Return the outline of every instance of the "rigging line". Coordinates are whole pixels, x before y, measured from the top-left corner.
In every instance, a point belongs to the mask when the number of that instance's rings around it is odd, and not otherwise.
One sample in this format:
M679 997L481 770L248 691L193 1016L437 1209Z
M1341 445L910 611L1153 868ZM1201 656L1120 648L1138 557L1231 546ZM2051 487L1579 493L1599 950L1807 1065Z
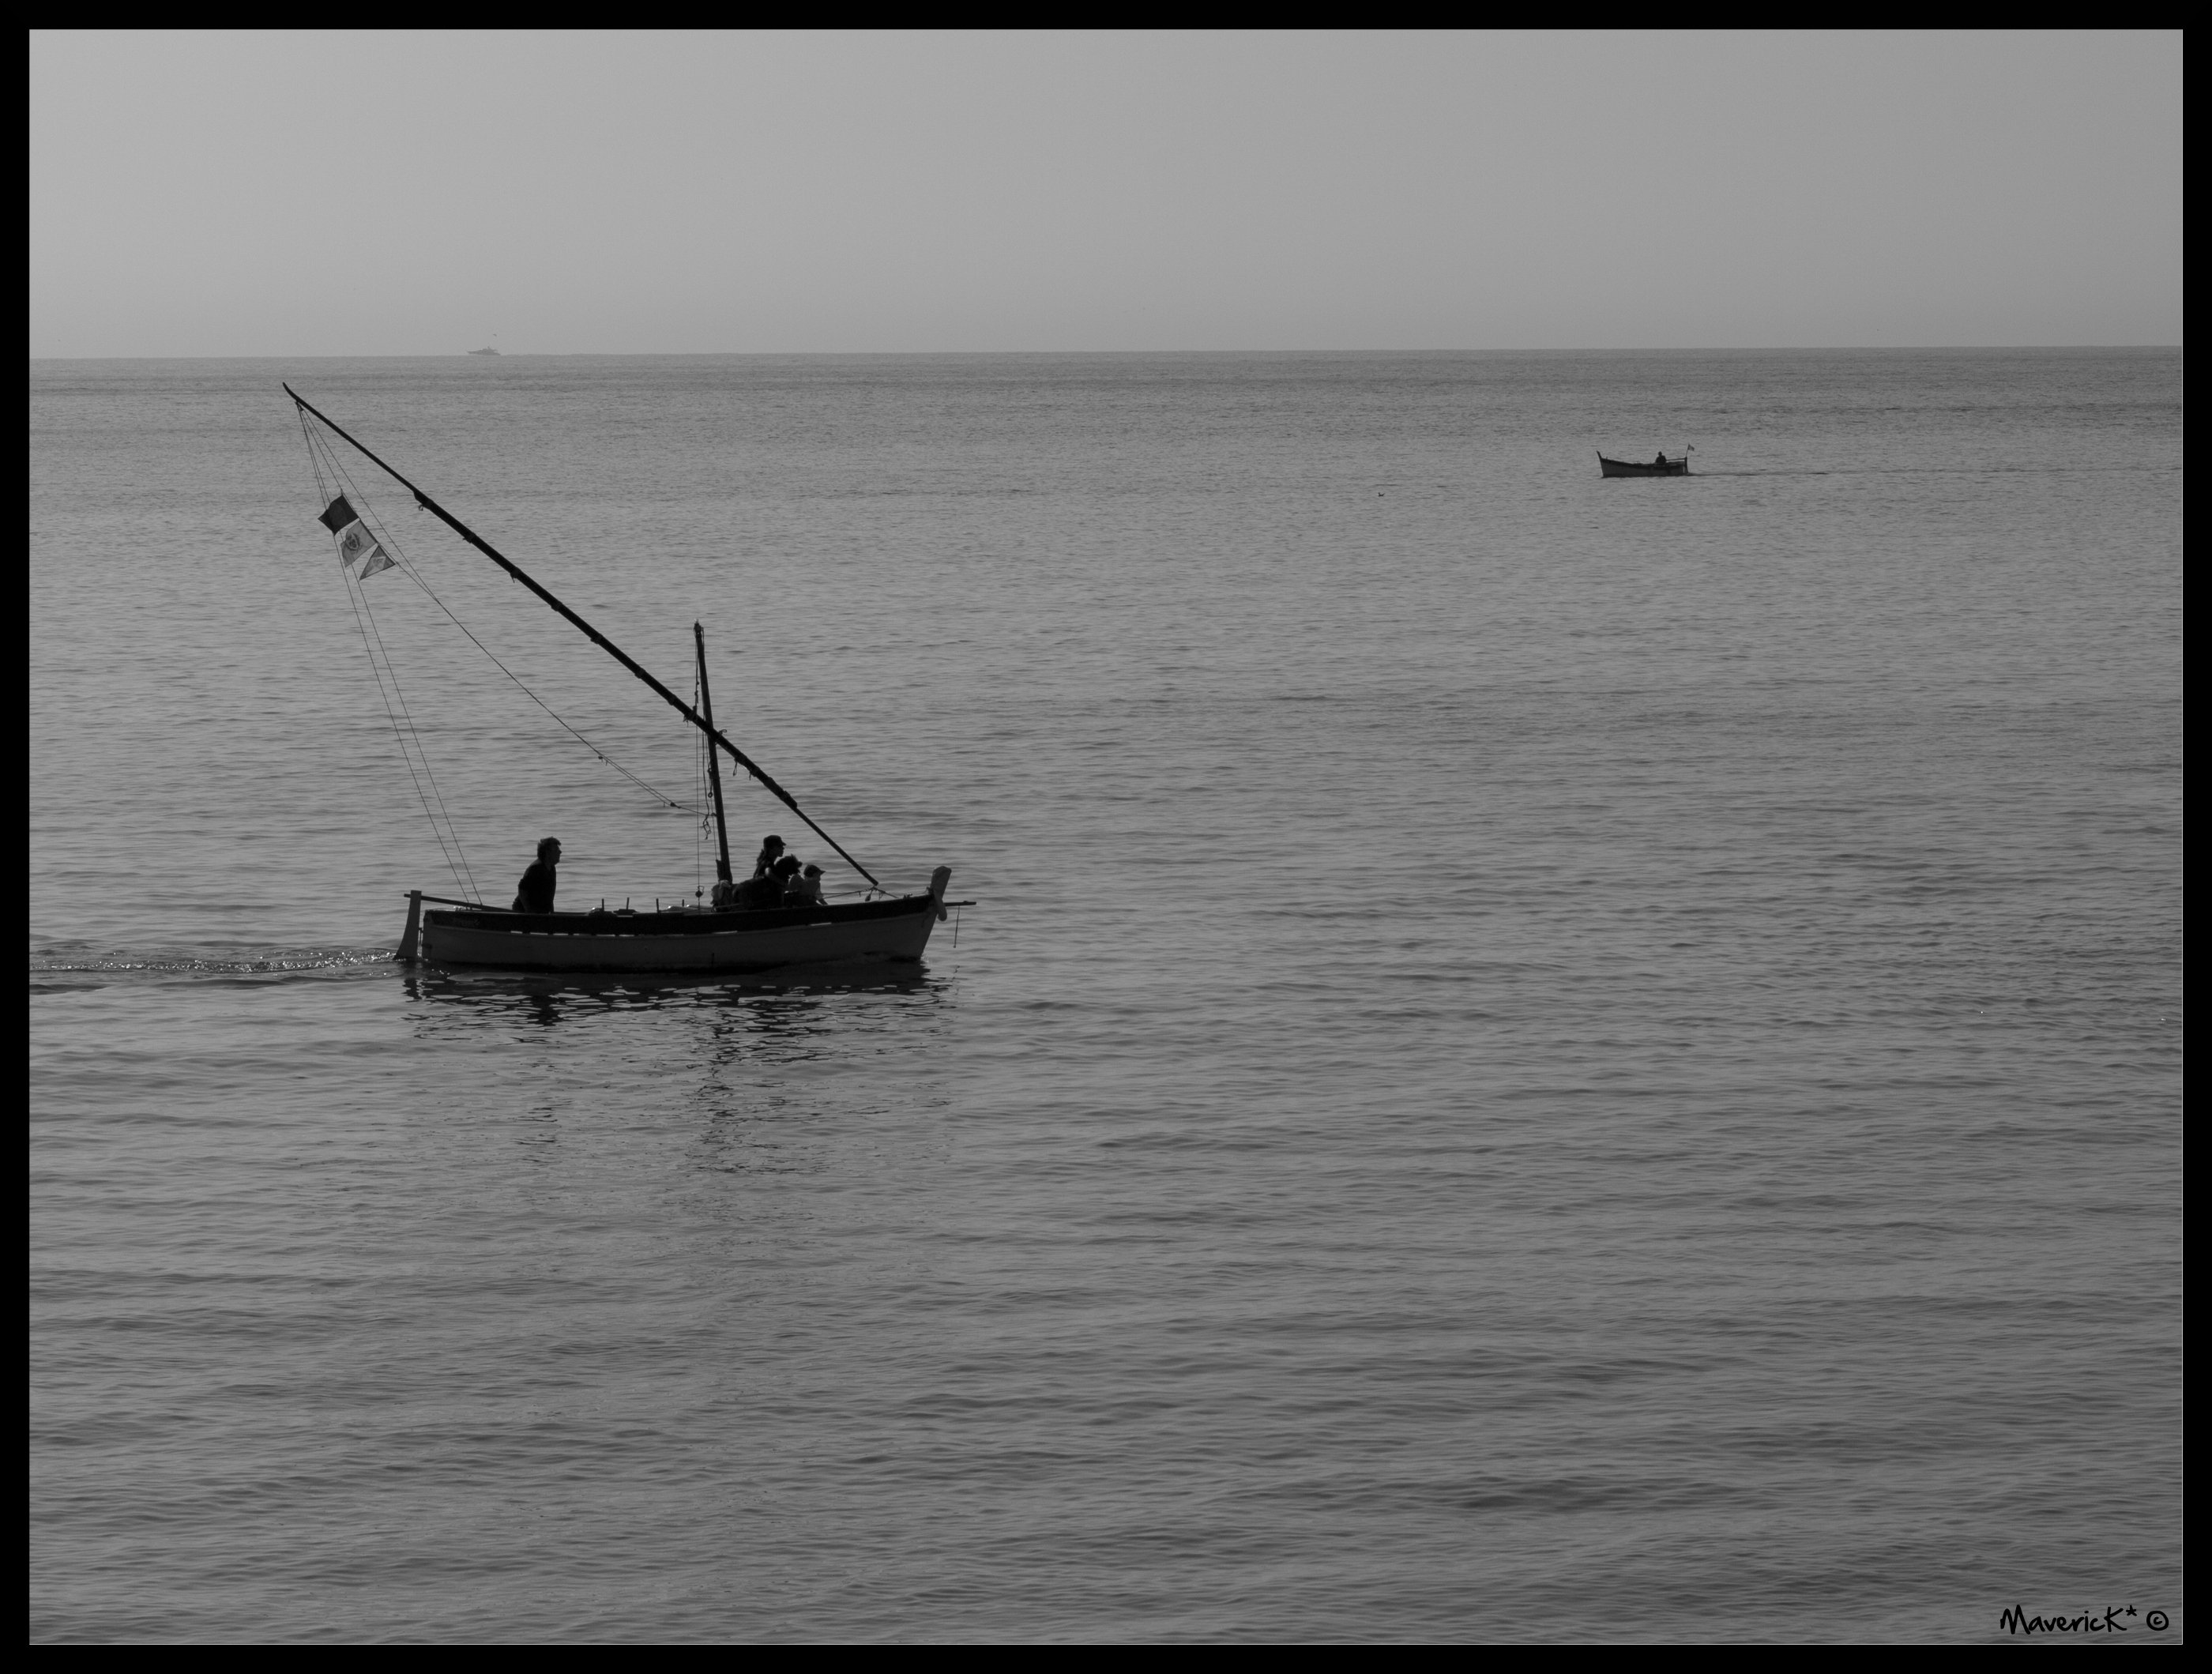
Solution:
M446 805L419 734L404 696L397 672L389 657L365 592L356 578L356 587L361 594L362 609L376 636L379 649L391 674L393 693L399 699L400 712L405 718L408 731L422 761L423 772L452 836L455 850L460 856L462 868L468 873L470 892L479 900L483 896L474 879L458 828Z
M385 667L390 675L393 694L398 699L401 715L404 716L408 733L412 736L416 752L422 761L423 775L429 783L439 810L451 835L455 852L460 856L461 867L467 873L470 890L482 898L456 823L451 815L436 781L417 727L412 719L411 710L406 702L396 667L391 660L362 583L365 577L354 577L354 586L360 590L361 608L375 636L379 651L384 654ZM349 488L357 493L358 490L333 458L332 463ZM373 508L364 494L362 497L364 520L374 515ZM380 541L391 538L392 547L397 550L398 543L386 531L378 531Z
M380 667L376 649L371 647L369 631L363 623L366 596L356 598L358 583L346 567L341 566L342 579L373 675L379 685L380 697L414 786L457 887L465 887L471 894L479 894L461 848L459 832L448 813L442 831L437 815L432 812L428 798L423 795L422 779L416 776L415 756L421 756L422 776L429 778L434 793L437 788L418 734L414 756L409 753L407 740L392 709L392 696L399 695L403 712L405 709L404 693L398 691L397 671L391 667L387 653ZM316 440L302 419L302 429L320 502L326 507L333 497L317 452ZM387 692L385 682L389 676L392 691ZM459 853L461 863L458 867L454 863L456 853ZM381 647L380 631L376 636L378 648ZM368 624L374 624L373 612L368 613ZM448 831L452 839L451 849L447 845ZM412 731L411 715L407 724ZM442 812L442 794L438 799Z
M334 497L325 479L321 455L318 448L317 441L303 413L301 417L301 426L314 481L319 508L326 508Z
M378 672L380 695L386 677L390 678L391 693L385 700L386 711L412 775L415 762L406 755L409 736L413 740L415 757L420 758L422 777L430 786L430 797L422 799L443 851L449 835L453 851L447 855L449 870L453 870L457 885L465 884L469 892L481 898L481 891L475 880L457 824L446 803L403 690L360 579L345 569L349 600L359 600L356 607L357 629L365 615L368 630L363 634L365 650L370 632L374 633L377 648L369 654L373 670ZM360 492L333 455L330 461L335 473L354 494ZM392 698L398 698L400 716L404 716L405 735L401 734L399 719L392 715ZM366 495L361 496L364 508L373 516ZM432 797L437 802L437 812L432 814L429 805ZM382 654L382 668L378 670L377 654ZM453 858L459 855L459 868L454 871ZM418 798L422 797L421 782L416 783ZM444 822L444 831L438 829L441 817Z
M636 776L554 710L494 654L422 579L410 561L402 557L398 567L502 673L568 733L601 760L664 806L682 811L697 812Z
M398 674L381 639L380 630L357 580L349 577L349 597L356 600L357 627L366 623L363 633L365 648L372 634L376 645L370 654L372 670L378 673L380 693L387 679L391 691L385 699L387 715L411 776L419 760L422 777L415 782L417 793L457 884L481 899L456 824L444 803L422 744L407 709ZM392 715L392 700L398 702L399 714ZM422 782L429 783L429 795L423 795Z
M453 874L458 889L467 886L447 843L447 839L422 789L413 758L410 754L396 716L392 714L390 697L386 693L384 672L379 669L366 627L362 624L361 606L355 596L356 587L349 573L345 577L348 595L373 673L377 679L380 697L414 786L450 872Z
M636 775L568 721L541 698L494 654L431 588L399 543L379 517L380 538L388 547L400 569L505 676L596 757L665 807L685 812L698 813ZM350 495L357 497L368 517L374 515L368 496L359 489L325 441L323 448L330 455L331 466Z
M695 794L703 805L706 795L706 750L711 748L694 728L691 754L695 776ZM695 842L695 901L703 896L703 854L706 819L703 812L693 822ZM695 666L693 708L698 708L699 673Z
M420 507L439 519L592 640L695 725L708 732L714 742L770 792L854 868L880 888L879 881L799 805L794 798L758 764L654 676L547 589L359 441L285 385L284 389L296 404L412 494Z

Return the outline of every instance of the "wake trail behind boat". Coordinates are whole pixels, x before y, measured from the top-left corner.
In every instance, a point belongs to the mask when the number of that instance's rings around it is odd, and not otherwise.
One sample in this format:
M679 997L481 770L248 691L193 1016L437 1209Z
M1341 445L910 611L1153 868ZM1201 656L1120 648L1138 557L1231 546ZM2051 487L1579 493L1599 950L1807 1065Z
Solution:
M243 982L257 985L298 980L327 981L388 976L396 970L389 946L338 948L227 948L200 953L178 949L137 951L48 948L31 953L29 962L33 991L79 991L118 980Z

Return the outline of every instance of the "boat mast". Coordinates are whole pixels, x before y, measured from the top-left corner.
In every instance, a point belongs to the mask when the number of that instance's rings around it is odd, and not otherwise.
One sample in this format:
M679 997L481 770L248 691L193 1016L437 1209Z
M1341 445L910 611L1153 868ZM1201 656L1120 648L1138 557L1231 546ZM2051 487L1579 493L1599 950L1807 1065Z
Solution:
M553 594L374 453L284 384L284 390L301 410L311 415L407 490L423 509L431 513L543 600L673 707L787 807L836 852L878 890L883 887L878 880L803 811L791 794L690 705Z
M733 882L729 850L722 783L719 765L719 757L711 747L707 755L719 846L718 878L724 884ZM713 731L714 721L704 646L702 624L694 620L697 657L697 678L701 708L708 731Z

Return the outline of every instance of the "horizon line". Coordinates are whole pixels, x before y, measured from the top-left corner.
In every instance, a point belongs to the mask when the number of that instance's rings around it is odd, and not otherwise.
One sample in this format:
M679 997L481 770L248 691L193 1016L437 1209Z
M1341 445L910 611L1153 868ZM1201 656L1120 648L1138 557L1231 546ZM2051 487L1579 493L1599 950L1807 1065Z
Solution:
M1778 352L2047 352L2101 350L2182 350L2182 342L2087 342L2056 344L1794 344L1663 346L1646 345L1553 346L1516 348L1224 348L906 350L496 350L489 357L481 350L379 351L372 353L32 354L30 362L143 361L447 360L494 357L504 359L782 359L1077 356L1117 357L1158 356L1355 356L1773 353Z

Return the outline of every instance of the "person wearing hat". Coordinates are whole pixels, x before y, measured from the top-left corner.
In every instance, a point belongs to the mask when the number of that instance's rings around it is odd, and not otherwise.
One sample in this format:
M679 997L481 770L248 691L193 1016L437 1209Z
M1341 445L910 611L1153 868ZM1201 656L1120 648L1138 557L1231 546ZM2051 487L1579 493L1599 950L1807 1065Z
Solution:
M550 836L541 839L537 848L538 859L521 877L511 910L549 914L555 910L557 866L562 849L558 840Z
M783 901L785 905L821 904L823 870L819 865L808 864L800 876L790 879L785 888Z

